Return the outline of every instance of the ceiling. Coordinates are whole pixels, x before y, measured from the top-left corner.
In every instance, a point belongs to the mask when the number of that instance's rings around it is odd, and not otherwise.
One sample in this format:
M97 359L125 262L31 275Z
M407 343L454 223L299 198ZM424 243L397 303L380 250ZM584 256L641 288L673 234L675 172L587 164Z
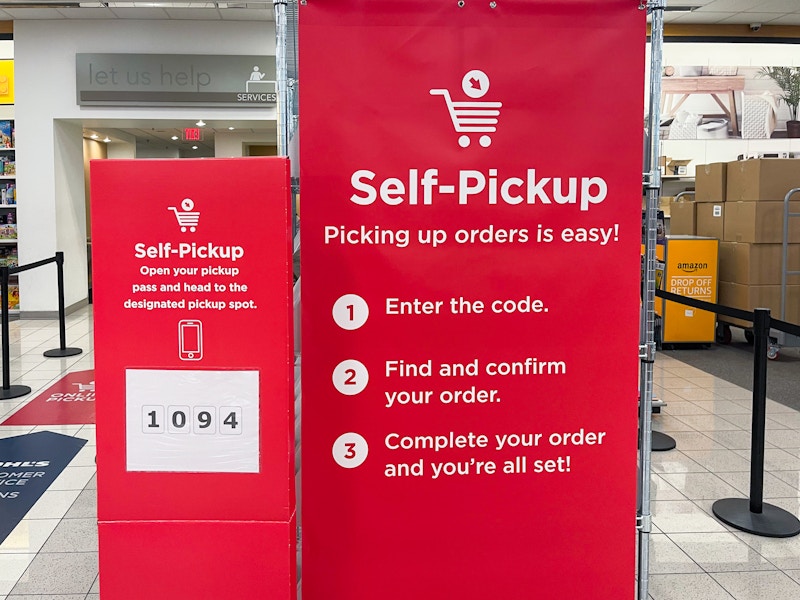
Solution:
M239 2L228 2L186 1L182 2L138 1L80 1L58 0L0 0L0 20L57 19L122 19L183 20L252 20L274 21L274 10L272 0L247 0Z
M274 21L273 0L244 0L239 2L205 1L163 2L156 0L145 2L134 0L100 1L41 0L0 0L0 20L63 19L99 19L255 21ZM666 24L687 25L737 25L800 26L800 0L667 0L663 19ZM234 127L239 131L255 133L254 122L230 123L208 123L203 129L203 140L194 143L182 142L183 128L195 127L194 122L166 122L130 123L128 127L115 123L83 123L86 137L94 133L118 140L136 141L137 145L144 148L151 146L178 147L183 155L212 156L214 151L214 134ZM297 0L290 0L288 9L292 15L296 16ZM199 147L195 150L191 149L192 144Z
M796 0L667 0L667 9L664 14L664 23L689 24L723 24L727 25L744 24L778 25L787 26L800 26L800 2ZM689 7L693 10L678 10Z
M201 20L254 20L273 21L273 0L246 0L234 2L188 0L181 2L142 1L134 0L97 1L43 0L0 0L0 20L51 19L148 19L169 20L178 19ZM666 23L694 24L727 24L800 25L800 2L796 0L667 0ZM682 7L690 7L694 10L676 10Z

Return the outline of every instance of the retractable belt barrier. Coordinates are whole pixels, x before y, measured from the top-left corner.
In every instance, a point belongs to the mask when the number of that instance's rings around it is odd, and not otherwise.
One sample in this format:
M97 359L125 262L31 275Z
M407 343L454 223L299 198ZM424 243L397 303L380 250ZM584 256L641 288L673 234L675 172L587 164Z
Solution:
M754 363L750 495L750 499L729 498L716 501L712 508L714 515L723 522L746 532L767 537L790 537L800 534L800 520L794 515L778 507L763 502L764 461L766 405L767 361L767 347L770 328L775 329L794 335L800 335L800 326L772 318L768 309L759 308L752 312L724 306L686 297L661 290L656 290L656 296L666 300L753 323L754 343Z
M31 390L30 386L18 385L10 385L10 348L9 315L9 277L13 275L53 263L57 265L58 300L59 304L58 312L60 341L60 348L44 351L43 356L51 358L55 357L60 358L81 354L82 348L66 348L66 330L63 269L64 259L64 252L56 252L54 257L27 264L14 267L0 266L0 304L2 327L2 361L3 381L0 390L0 400L16 398L29 394Z

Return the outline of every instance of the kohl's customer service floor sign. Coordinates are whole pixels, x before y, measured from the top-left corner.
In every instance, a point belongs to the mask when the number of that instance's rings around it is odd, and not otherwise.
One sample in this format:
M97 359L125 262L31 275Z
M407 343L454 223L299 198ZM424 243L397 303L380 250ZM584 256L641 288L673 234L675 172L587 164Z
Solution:
M95 399L94 370L84 370L70 373L60 379L5 420L2 425L52 425L95 424Z
M0 439L0 543L2 543L47 489L87 442L86 440L46 431Z

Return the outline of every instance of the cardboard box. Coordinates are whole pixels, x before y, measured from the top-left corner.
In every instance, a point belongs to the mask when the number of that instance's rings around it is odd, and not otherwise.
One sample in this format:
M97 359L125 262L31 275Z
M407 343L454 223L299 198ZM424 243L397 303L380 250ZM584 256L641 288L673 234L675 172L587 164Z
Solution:
M719 247L719 272L721 281L751 285L781 285L783 244L754 244L722 241ZM800 271L800 244L789 244L787 271ZM800 276L793 275L787 277L787 284L800 285Z
M671 157L663 156L659 156L658 163L660 173L662 176L667 174L666 168L667 169L666 165L671 161Z
M750 311L756 308L769 308L773 317L781 319L781 285L749 285L727 282L719 282L719 304L730 307ZM785 320L794 323L800 323L800 285L791 285L787 287ZM750 327L752 324L727 317L722 320Z
M670 159L666 166L666 175L677 176L688 175L688 166L692 161L692 159Z
M710 203L696 203L696 235L701 236L714 238L720 240L724 239L725 213L725 205L721 203L714 204Z
M786 159L764 158L760 159L729 162L727 168L727 201L783 201L786 195L791 189L800 187L800 159Z
M753 243L783 243L783 236L784 202L733 202L729 201L724 204L725 208L723 241L729 241ZM788 243L800 243L800 218L790 218ZM794 201L789 204L789 212L800 212L800 201Z
M698 202L714 202L718 203L726 200L727 176L727 163L714 163L710 164L696 166L695 183L695 200Z
M663 211L665 218L669 218L671 215L671 207L672 201L675 197L661 196L659 199L659 210Z
M671 235L696 235L697 220L696 205L695 201L688 201L682 200L677 202L673 201L670 206L670 224L669 229Z

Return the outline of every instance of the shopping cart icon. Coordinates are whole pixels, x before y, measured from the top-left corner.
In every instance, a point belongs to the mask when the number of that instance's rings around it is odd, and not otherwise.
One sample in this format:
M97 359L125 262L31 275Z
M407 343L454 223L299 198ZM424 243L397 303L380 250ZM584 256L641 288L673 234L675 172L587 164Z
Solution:
M462 78L462 88L465 94L475 100L467 101L454 101L451 96L450 91L446 89L432 89L428 91L432 95L444 95L445 102L456 133L463 133L458 140L459 145L463 148L470 146L471 138L466 134L482 133L487 134L496 132L502 102L481 101L477 99L485 95L489 87L489 80L486 74L478 70L471 70ZM490 135L480 135L479 142L482 147L488 147L492 141Z
M175 214L178 223L182 232L186 232L187 228L191 232L195 232L199 222L200 212L198 211L193 211L194 207L194 203L190 198L185 198L181 203L182 211L178 211L175 207L168 207L168 210L172 210Z
M78 386L78 392L95 392L95 381L92 381L87 384L81 383L74 383L72 384Z

